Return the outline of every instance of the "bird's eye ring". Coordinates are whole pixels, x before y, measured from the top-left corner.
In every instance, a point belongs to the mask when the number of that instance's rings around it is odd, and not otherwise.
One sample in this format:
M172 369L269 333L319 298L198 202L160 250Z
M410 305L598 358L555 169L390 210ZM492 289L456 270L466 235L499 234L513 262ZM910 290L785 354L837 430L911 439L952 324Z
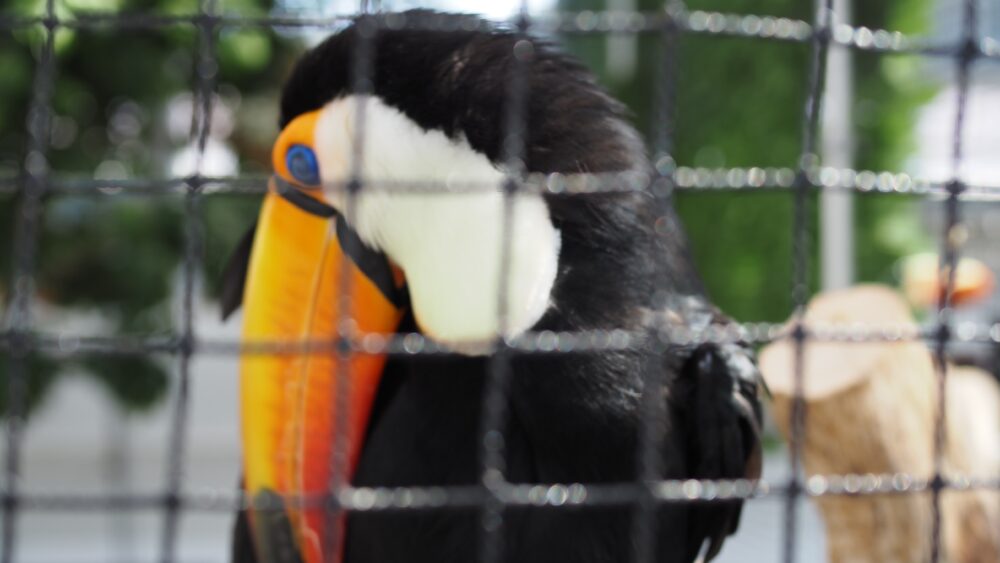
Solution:
M297 144L291 146L286 153L286 166L293 179L305 186L318 186L321 182L318 163L314 151L310 148L304 145Z

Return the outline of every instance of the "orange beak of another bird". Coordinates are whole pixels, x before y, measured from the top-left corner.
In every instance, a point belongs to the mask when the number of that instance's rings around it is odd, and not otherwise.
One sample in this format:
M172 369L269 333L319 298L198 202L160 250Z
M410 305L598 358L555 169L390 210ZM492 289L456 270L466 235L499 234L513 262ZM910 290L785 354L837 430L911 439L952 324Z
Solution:
M926 309L934 308L940 301L945 284L941 274L939 257L932 253L912 255L902 262L902 282L903 290L910 302L919 307ZM953 290L951 301L952 305L959 306L975 302L987 298L993 293L996 282L993 272L983 262L963 256L959 261L955 272Z

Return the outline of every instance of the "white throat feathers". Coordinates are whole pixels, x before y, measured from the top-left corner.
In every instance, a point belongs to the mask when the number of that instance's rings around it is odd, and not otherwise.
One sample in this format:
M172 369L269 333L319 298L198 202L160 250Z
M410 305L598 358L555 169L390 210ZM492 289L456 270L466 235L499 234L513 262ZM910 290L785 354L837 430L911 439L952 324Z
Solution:
M362 240L387 254L405 273L416 321L426 336L457 350L471 351L500 334L501 276L506 275L506 308L503 336L514 337L530 329L550 307L550 295L556 277L561 237L552 223L547 205L539 194L516 194L512 199L507 268L503 271L502 258L505 203L502 188L505 176L486 156L473 150L464 137L450 138L439 130L425 130L378 98L369 96L364 99L364 128L360 176L362 183L348 218ZM349 95L326 104L317 123L314 143L324 184L334 185L345 182L350 176L359 97ZM344 213L345 196L341 190L326 188L325 198ZM413 181L426 190L415 187L385 190L381 186ZM463 188L442 194L441 186L475 184L474 193Z

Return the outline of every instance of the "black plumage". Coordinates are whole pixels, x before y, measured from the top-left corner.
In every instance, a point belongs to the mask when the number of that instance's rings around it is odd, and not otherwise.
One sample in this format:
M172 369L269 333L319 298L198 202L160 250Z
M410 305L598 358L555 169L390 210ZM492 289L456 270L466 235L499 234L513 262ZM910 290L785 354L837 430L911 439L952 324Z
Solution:
M659 448L664 479L755 477L760 471L757 375L748 350L738 345L703 345L697 348L669 344L624 351L513 357L505 432L506 478L514 483L633 483L637 477L641 397L650 366L657 366L665 388L666 436ZM644 191L583 195L545 195L552 219L562 238L558 270L549 310L532 330L573 331L603 329L642 330L658 319L697 328L728 321L705 298L698 276L687 255L685 236L667 201ZM449 26L451 31L380 28L371 38L372 93L422 127L465 137L473 148L500 166L514 45L523 35L468 17L413 10L402 15L407 21ZM364 486L469 485L479 483L482 404L489 359L480 357L420 357L389 360L354 483ZM525 170L539 173L652 172L642 142L626 119L624 107L601 89L586 68L545 41L533 38L534 54L527 71ZM505 560L512 562L626 562L632 554L632 506L572 509L518 508L505 511ZM346 562L474 562L479 528L476 510L447 509L434 511L352 514L348 519ZM351 92L351 67L359 29L351 25L303 56L288 81L281 102L281 124ZM657 508L657 562L692 562L707 541L710 557L739 523L740 501L705 504L669 503ZM235 308L244 269L229 268L227 311ZM239 525L235 539L237 560L250 560L246 525ZM399 330L419 330L409 316Z

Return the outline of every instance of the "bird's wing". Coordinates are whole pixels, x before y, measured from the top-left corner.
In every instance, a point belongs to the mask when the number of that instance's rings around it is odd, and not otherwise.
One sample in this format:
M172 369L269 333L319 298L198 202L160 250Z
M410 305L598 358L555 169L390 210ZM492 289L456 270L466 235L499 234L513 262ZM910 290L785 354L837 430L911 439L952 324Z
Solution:
M759 479L762 467L761 436L762 415L759 397L760 377L750 350L740 344L702 344L685 360L671 391L671 399L680 411L688 463L688 479ZM738 527L743 500L720 500L690 504L687 554L692 561L705 549L704 561L709 561L717 555L726 537L735 532Z

